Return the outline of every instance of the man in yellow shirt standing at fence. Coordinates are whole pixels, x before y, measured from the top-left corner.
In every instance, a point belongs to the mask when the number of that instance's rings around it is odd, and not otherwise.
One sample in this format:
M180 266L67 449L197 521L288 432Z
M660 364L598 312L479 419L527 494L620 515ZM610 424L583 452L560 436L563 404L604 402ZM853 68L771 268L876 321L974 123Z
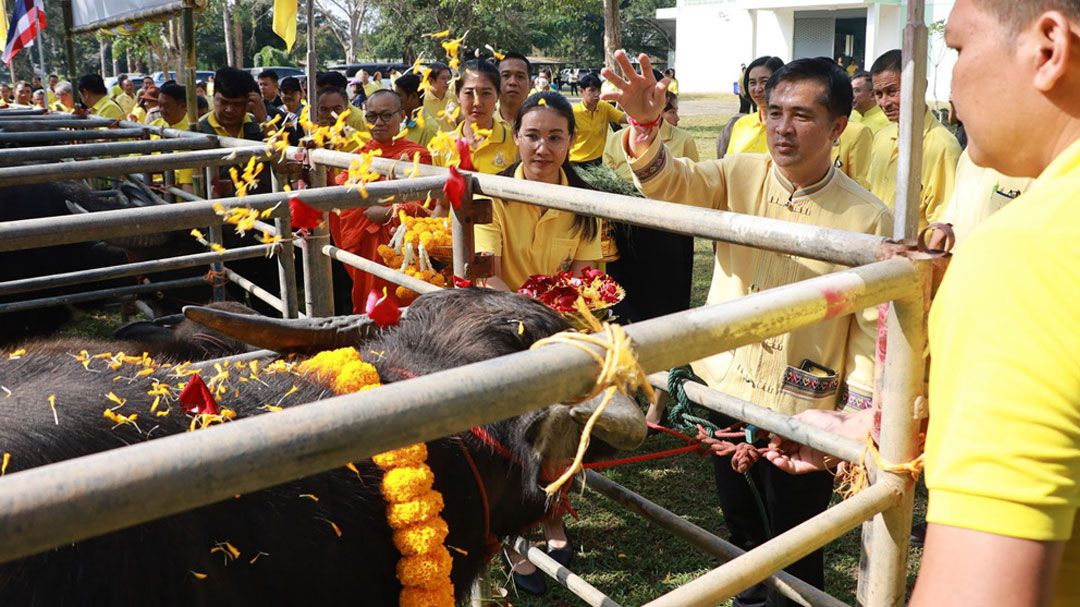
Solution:
M1080 604L1080 493L1080 296L1080 210L1075 194L1080 190L1080 5L1058 0L956 0L944 38L959 53L952 80L954 102L966 125L972 162L1004 173L1036 178L1027 191L982 223L957 250L930 311L930 410L925 459L929 525L919 575L911 601L912 607L935 607L962 602L967 605L1068 607ZM802 448L769 456L783 468L795 471L821 467L821 454ZM864 414L838 422L842 433L863 440L873 416Z
M620 103L631 120L622 144L638 187L648 197L765 217L879 235L891 233L893 217L884 205L833 165L832 148L846 127L853 102L849 77L838 65L826 58L796 60L776 70L768 82L763 99L769 154L735 154L719 160L696 163L673 158L658 136L660 115L665 103L666 82L656 83L646 55L640 56L642 75L635 71L622 51L615 53L626 79L605 68L604 75L622 91L605 96ZM877 313L875 308L843 316L693 363L694 371L714 389L790 415L807 409L866 408L872 399ZM823 471L800 479L766 466L754 466L749 473L762 497L767 521L762 519L753 491L741 471L733 470L730 454L713 458L716 486L732 542L746 550L769 540L768 523L775 536L824 511L832 494L833 477ZM843 269L835 264L718 242L709 303L728 301L784 284ZM817 587L824 585L824 556L820 549L787 568L788 572ZM781 597L760 585L743 591L735 600L735 606L784 605Z
M601 80L594 74L585 74L581 79L582 100L573 105L574 117L576 125L574 141L570 151L570 161L576 163L599 164L601 161L611 124L626 124L625 114L611 104L600 99Z
M900 112L900 98L901 50L895 49L885 53L876 60L871 68L875 97L891 124L879 131L875 136L868 176L871 192L891 208L895 205L898 152L898 128ZM952 193L955 179L955 170L961 149L954 135L935 118L928 108L923 118L924 129L922 170L920 174L922 183L920 229L926 227Z
M122 110L107 94L107 90L101 76L97 74L88 74L79 78L77 85L80 97L88 108L91 115L118 120L124 119L125 115Z

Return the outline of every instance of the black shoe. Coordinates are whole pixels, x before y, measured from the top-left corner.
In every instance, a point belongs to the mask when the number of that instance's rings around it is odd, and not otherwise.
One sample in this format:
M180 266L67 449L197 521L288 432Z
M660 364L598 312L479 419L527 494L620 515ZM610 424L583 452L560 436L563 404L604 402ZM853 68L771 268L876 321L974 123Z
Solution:
M568 538L568 542L565 547L547 550L548 555L562 566L568 568L573 555L573 547Z
M913 526L909 540L911 547L923 547L927 530L927 525L925 522Z
M504 562L511 572L512 579L517 590L533 595L538 596L545 594L547 589L545 575L538 569L530 574L523 574L516 572L505 550L501 554Z

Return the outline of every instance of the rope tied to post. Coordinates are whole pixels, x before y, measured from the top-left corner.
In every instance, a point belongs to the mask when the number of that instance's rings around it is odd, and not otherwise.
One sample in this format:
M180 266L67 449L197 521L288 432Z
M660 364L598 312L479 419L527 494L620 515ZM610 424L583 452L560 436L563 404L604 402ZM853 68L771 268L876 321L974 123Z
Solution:
M546 495L552 495L559 491L572 477L583 469L582 462L590 441L592 429L607 406L619 391L630 398L639 389L643 390L650 403L655 401L655 394L633 350L631 341L621 326L605 322L601 323L592 315L580 297L575 304L591 330L604 336L568 331L562 332L535 342L530 349L556 344L571 345L589 354L601 368L591 392L576 402L581 402L592 398L603 392L604 398L584 426L573 462L557 479L544 488ZM604 350L603 356L597 352L596 347Z
M217 271L210 269L202 278L214 288L223 288L227 286L230 281L226 272L222 271Z
M896 464L885 462L882 458L871 433L867 432L864 449L858 463L843 465L843 469L837 474L837 483L836 492L843 499L848 499L868 486L869 482L866 463L869 456L878 470L898 474L905 474L911 476L912 480L917 480L924 467L924 454L920 453L917 457L907 462Z
M689 381L705 385L705 381L694 373L689 364L669 370L668 375L668 391L672 396L675 402L669 409L669 418L672 428L685 432L694 433L699 425L706 430L710 437L715 435L718 430L718 426L702 416L694 414L694 405L687 395L685 389L685 383Z

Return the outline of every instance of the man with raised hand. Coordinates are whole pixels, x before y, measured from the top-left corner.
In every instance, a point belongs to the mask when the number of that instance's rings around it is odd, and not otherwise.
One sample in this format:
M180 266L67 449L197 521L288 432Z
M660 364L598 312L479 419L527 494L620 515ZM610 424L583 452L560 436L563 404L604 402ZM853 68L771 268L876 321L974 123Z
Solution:
M630 127L624 130L622 146L639 189L648 197L753 215L877 235L891 233L892 215L881 202L833 165L833 148L847 124L853 101L849 78L837 64L825 58L796 60L775 71L766 88L766 129L769 154L736 154L720 160L697 162L673 157L659 138L659 120L666 101L667 80L656 82L648 56L640 55L641 72L636 72L623 51L614 54L625 78L606 68L603 75L619 90L604 97L619 103L629 117ZM821 323L692 363L695 372L715 389L789 415L810 409L865 408L872 400L877 310L871 309L826 320ZM719 242L708 303L730 301L749 294L844 269L835 264ZM779 534L824 511L832 494L833 478L824 472L802 479L759 464L749 471L763 499L772 534ZM752 491L742 473L732 469L731 452L717 445L713 468L721 504L733 544L749 550L769 539ZM824 553L819 550L786 569L816 587L824 586ZM789 605L790 601L758 584L735 597L736 606ZM721 417L721 426L734 421Z
M1077 480L1080 476L1080 272L1080 116L1080 4L1058 0L957 0L946 27L946 43L959 54L952 78L954 104L967 129L971 161L1009 175L1037 178L1028 190L979 225L956 252L930 311L930 414L924 464L929 493L927 538L911 606L926 607L955 604L960 596L965 604L1010 607L1080 605L1080 543ZM779 442L769 458L786 470L820 469L822 456L805 447L793 448ZM871 413L852 419L835 415L808 421L863 439L871 425Z

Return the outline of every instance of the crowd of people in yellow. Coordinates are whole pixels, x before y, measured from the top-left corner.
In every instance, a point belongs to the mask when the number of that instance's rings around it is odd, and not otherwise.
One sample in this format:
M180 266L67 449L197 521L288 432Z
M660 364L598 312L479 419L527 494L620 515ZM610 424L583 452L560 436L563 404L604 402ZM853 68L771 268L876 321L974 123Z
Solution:
M930 496L926 550L912 604L945 605L958 595L978 605L1076 605L1080 598L1080 541L1074 537L1080 495L1080 244L1080 208L1072 198L1080 185L1080 11L1074 4L1043 0L1014 5L1006 0L957 0L945 38L960 54L953 79L955 110L966 130L967 147L929 110L920 118L923 135L919 227L950 224L959 247L930 313L930 414L925 469ZM320 71L316 99L305 99L306 85L297 79L224 67L201 88L198 124L188 124L186 87L120 78L112 92L95 73L71 83L51 77L42 107L72 112L75 92L91 115L261 141L270 130L286 127L294 144L306 136L304 124L341 125L365 136L343 149L557 185L597 189L587 176L600 166L650 198L875 235L892 235L896 192L902 63L899 49L878 56L868 71L846 70L829 59L756 58L742 73L740 83L752 110L736 121L721 159L699 162L693 138L679 127L679 101L674 73L654 73L646 55L634 66L621 50L614 56L619 69L580 77L581 100L572 104L518 52L466 61L456 70L440 62L375 82L361 81L363 105L353 105L345 75ZM738 397L863 439L872 423L877 309L841 317L694 363L692 370L710 386ZM752 468L769 526L726 446L703 435L700 440L714 450L715 484L732 542L747 550L825 510L835 480L813 450L777 443L767 456L775 465ZM606 228L599 219L510 201L494 200L493 222L476 229L476 247L495 257L488 287L515 291L531 276L600 265ZM717 303L843 269L834 264L717 242L709 303ZM663 246L644 233L619 239L620 247L644 249L608 266L629 284L649 284L665 300L650 308L648 288L627 288L628 321L689 307L689 273L629 262ZM405 201L341 213L330 222L337 245L375 261L401 214L445 213ZM508 554L515 581L525 591L543 593L544 581L527 560ZM824 555L818 550L787 569L814 586L824 586ZM544 523L551 554L566 563L572 552L558 519ZM788 605L789 601L763 585L738 595L735 605ZM32 106L35 82L0 88L3 102ZM354 309L385 284L354 271ZM689 262L688 241L673 241L668 266ZM216 195L228 195L231 182L223 175L213 183ZM943 241L942 232L930 232L930 247ZM176 181L190 188L190 170Z

